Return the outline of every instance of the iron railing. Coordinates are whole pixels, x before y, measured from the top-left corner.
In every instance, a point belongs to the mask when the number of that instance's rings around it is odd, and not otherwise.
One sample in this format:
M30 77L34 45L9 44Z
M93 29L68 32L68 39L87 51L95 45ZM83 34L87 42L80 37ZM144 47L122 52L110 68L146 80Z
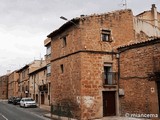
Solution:
M116 85L117 84L118 76L117 72L104 72L103 75L103 85Z
M61 116L62 117L68 117L68 119L70 118L74 118L73 117L71 109L71 106L67 105L69 104L64 105L60 105L58 104L56 105L51 105L51 115L57 115L59 120Z

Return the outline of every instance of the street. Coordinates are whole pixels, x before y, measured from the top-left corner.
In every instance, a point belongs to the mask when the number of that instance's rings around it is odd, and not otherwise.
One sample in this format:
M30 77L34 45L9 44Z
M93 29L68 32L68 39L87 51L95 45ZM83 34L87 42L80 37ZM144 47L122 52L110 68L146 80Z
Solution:
M19 105L8 104L7 101L0 101L0 120L51 120L48 118L43 117L44 114L48 113L48 111L44 110L41 109L37 107L38 108L20 108Z

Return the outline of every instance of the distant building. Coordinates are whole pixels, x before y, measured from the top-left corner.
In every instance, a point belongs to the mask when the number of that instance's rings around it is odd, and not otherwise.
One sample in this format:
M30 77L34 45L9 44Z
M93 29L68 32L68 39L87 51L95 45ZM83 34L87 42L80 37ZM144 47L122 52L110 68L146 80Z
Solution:
M51 40L52 39L48 38L44 41L44 45L46 48L46 52L45 59L47 67L46 78L46 79L48 82L48 93L49 91L48 97L49 101L49 105L51 105L51 86L52 88L51 83L51 49L52 51L51 46Z
M17 72L19 75L19 79L18 83L19 81L18 88L18 95L21 97L30 97L31 95L29 89L30 82L29 79L29 73L32 72L37 69L41 67L45 64L45 61L41 60L34 60L32 63L28 64L21 68L22 69L17 70Z
M141 20L151 24L155 26L156 27L160 28L160 12L158 12L156 7L155 4L152 4L152 6L151 10L145 11L137 15L136 17Z
M17 72L18 71L14 71L8 75L8 98L14 96L14 97L18 97L18 84L19 76Z
M0 77L0 99L7 99L8 97L8 74L1 76Z
M47 66L45 66L47 65L43 66L40 68L39 68L36 70L30 73L29 74L29 79L30 83L29 87L30 85L30 91L29 89L32 98L36 100L36 101L39 105L43 104L45 105L49 105L50 100L49 97L50 99L49 94L50 96L49 89L49 81L47 81Z

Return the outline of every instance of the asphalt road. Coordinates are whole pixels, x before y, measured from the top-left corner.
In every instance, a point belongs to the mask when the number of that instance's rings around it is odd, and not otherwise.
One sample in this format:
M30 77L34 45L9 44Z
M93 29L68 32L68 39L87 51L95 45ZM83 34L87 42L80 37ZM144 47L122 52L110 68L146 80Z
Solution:
M5 101L0 101L0 120L50 120L50 119L43 117L43 113L44 114L48 111L43 110L39 108L21 108L18 106L14 106L16 105L9 104Z

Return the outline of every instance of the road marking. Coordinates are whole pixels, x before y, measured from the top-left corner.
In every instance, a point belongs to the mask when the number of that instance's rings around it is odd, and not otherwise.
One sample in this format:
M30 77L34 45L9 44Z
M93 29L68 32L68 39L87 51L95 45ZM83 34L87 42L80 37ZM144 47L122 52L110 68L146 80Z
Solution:
M6 120L8 120L5 116L0 113L1 116Z

